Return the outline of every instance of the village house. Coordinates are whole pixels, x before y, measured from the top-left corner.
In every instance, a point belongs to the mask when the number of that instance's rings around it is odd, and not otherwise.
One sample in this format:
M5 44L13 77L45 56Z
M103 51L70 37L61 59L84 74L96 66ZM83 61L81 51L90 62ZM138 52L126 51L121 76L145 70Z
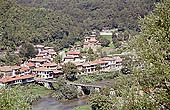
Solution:
M63 61L64 63L71 62L81 62L85 60L81 60L80 56L80 52L74 51L69 51L65 54L67 55L65 56Z
M31 74L31 69L30 68L25 66L26 67L21 66L20 73L22 75Z
M42 64L47 63L50 61L48 59L40 58L31 58L33 59L29 59L28 62L28 63L32 63L36 66L34 67L40 67Z
M107 66L109 67L105 70L109 71L113 71L115 68L116 64L116 60L113 58L108 57L104 57L104 58L99 59L108 63Z
M63 71L56 69L57 70L53 70L53 78L58 78L59 76L63 76L64 75Z
M119 70L122 69L123 65L122 67L122 59L118 56L116 56L112 58L116 59L114 60L116 61L115 70Z
M40 65L43 67L45 67L49 69L56 70L58 65L54 62L49 62L51 63L47 63Z
M109 58L111 57L106 57L94 60L94 61L82 63L75 63L75 66L76 64L78 70L81 71L81 74L92 73L98 72L99 71L104 72L108 72L120 70L122 67L122 60L121 58L117 56L118 57Z
M20 68L22 67L18 66L4 66L0 67L0 73L3 74L3 77L14 76L20 73Z
M53 70L45 67L39 67L37 68L36 68L32 70L33 74L39 78L47 79L52 78L53 78L54 74Z
M54 47L44 47L44 50L49 50L47 51L55 52L54 49Z
M31 75L17 75L15 76L10 76L3 78L0 79L0 86L11 85L23 84L33 82L34 81L34 77Z
M31 68L29 69L34 69L35 68L35 64L30 62L27 62L22 65L20 66L25 66Z
M101 43L97 40L96 39L97 36L95 35L89 35L91 36L86 36L84 40L83 49L86 50L90 48L94 50L92 51L95 51L99 48L101 48Z

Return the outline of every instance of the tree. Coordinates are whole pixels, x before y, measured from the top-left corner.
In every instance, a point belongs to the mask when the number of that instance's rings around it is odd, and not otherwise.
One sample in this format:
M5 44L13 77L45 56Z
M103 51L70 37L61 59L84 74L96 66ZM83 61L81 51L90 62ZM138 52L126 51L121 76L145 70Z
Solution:
M1 98L0 102L0 106L1 110L19 110L17 109L24 110L30 110L30 106L25 99L24 95L18 94L17 89L20 89L18 88L2 88L0 91L0 100Z
M67 85L67 84L64 78L60 77L57 79L56 89L57 91L56 92L56 96L57 100L63 100L61 99L66 100L64 99L70 100L78 97L78 93L76 87L75 86Z
M1 79L4 75L4 73L0 73L0 77Z
M110 43L110 39L109 41L107 38L104 38L108 36L102 37L104 36L101 36L97 38L103 47L108 47Z
M90 47L88 50L88 54L91 54L89 55L94 54L93 49Z
M132 41L132 48L136 50L137 58L136 58L138 65L133 65L133 69L132 74L119 76L120 77L114 80L116 80L112 87L115 91L116 94L111 99L114 103L114 109L125 110L123 109L130 110L145 110L143 109L150 110L169 110L170 108L170 93L169 95L170 87L169 85L170 81L170 74L169 76L170 70L170 62L169 58L170 42L170 1L168 0L163 0L162 3L157 4L156 7L153 12L144 18L141 18L140 21L141 32ZM97 102L94 104L98 107L97 103L100 103L100 97L98 97L95 102ZM105 92L104 91L104 95L107 96ZM105 99L108 100L110 99ZM108 108L110 107L105 107Z
M25 43L25 45L24 43L20 49L20 56L27 58L31 58L36 56L35 55L37 54L37 51L34 46L30 43Z
M92 108L92 110L113 110L113 103L110 97L103 95L98 94L91 96L90 100L90 104Z
M170 90L170 86L166 83L170 83L170 74L169 76L170 70L170 61L169 59L170 49L170 1L168 0L163 0L162 3L157 4L156 7L152 13L147 16L143 19L141 17L140 22L141 32L137 35L133 41L132 46L135 47L137 55L139 56L141 71L138 71L137 74L139 78L139 82L141 86L142 86L144 91L148 93L150 97L153 97L152 94L154 94L153 100L155 100L157 104L156 106L159 108L170 109L170 95L168 91ZM151 94L147 91L151 89L152 89Z
M2 63L2 65L20 65L21 61L20 63L20 59L19 56L15 54L10 54L8 51L7 54L6 53L5 57L0 58L0 63Z
M65 75L67 80L73 81L76 80L76 74L79 72L75 64L70 62L66 63L65 63L62 68L63 72Z
M101 69L102 69L99 63L96 67L96 70L98 70L99 74Z
M62 59L62 56L58 54L54 60L56 64L61 63Z

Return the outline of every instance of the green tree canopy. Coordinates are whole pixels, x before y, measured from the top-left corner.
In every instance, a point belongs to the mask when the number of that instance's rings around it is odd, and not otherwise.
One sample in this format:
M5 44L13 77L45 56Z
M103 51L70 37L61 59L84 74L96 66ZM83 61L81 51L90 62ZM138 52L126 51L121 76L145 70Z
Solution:
M0 91L0 100L1 98L0 103L0 109L3 110L19 110L17 109L24 110L30 110L30 106L25 99L26 98L22 95L17 93L17 89L19 88L1 88Z
M115 80L115 84L113 84L112 88L114 89L116 94L111 99L114 103L114 109L125 110L123 109L130 110L161 110L161 109L165 110L169 110L170 108L170 93L169 95L170 87L170 61L169 57L170 47L170 1L168 0L163 0L162 2L156 5L156 7L152 13L145 17L140 19L140 28L141 32L132 40L132 48L136 50L137 59L136 57L136 59L138 64L137 65L133 65L133 69L132 73L134 74L124 75L116 79ZM108 95L105 91L104 94L105 96L109 96ZM97 104L94 108L98 108ZM98 104L101 101L97 101ZM99 100L100 98L95 99ZM108 100L110 99L105 99Z
M28 58L36 57L35 56L38 52L35 48L31 43L26 43L22 45L20 49L20 56Z
M62 66L63 73L65 74L66 78L67 79L71 81L75 80L76 78L76 74L79 72L75 64L70 62L66 63Z

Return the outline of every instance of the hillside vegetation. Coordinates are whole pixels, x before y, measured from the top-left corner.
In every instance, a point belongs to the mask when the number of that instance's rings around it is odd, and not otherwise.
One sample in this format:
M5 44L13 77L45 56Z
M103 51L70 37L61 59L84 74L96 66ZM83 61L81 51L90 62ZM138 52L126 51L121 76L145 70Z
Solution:
M29 42L35 44L40 44L51 45L55 47L57 51L70 46L74 44L74 42L81 40L83 35L92 29L100 29L104 26L124 28L134 30L138 30L137 20L139 16L143 17L146 14L153 9L154 2L158 2L160 0L101 0L42 0L0 0L0 41L1 39L0 46L0 50L12 50L26 42Z

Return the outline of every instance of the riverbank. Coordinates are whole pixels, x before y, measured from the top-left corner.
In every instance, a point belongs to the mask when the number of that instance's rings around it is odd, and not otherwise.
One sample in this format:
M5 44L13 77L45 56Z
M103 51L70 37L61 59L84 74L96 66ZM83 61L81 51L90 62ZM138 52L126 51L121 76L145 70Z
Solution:
M51 97L45 97L43 98L42 98L39 100L37 104L32 105L32 110L75 110L73 109L78 107L85 106L88 104L88 97L80 97L79 99L75 99L66 101L62 101L61 103L61 101L57 101L55 98Z

